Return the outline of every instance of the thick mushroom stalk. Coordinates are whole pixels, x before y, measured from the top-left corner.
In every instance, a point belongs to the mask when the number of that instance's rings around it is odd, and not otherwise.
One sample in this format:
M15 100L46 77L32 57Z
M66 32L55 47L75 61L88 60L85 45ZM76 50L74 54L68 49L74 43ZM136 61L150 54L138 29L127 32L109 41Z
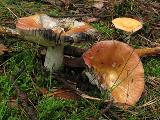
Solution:
M59 70L63 63L63 55L64 57L63 52L64 46L62 45L58 45L60 46L49 47L48 46L47 51L45 59L44 65L47 69L51 71L54 70Z
M52 71L60 69L61 66L63 62L63 54L64 44L76 41L82 40L86 40L86 38L89 38L88 35L91 36L95 31L92 27L83 22L79 22L73 19L54 19L44 14L39 14L41 15L35 15L27 17L21 18L18 21L16 25L16 27L19 33L27 40L35 42L39 44L47 47L47 53L45 59L44 65L48 70Z
M47 47L47 53L45 58L45 62L44 64L47 69L51 71L53 70L57 70L59 65L56 64L62 64L62 61L61 63L57 62L55 62L55 59L60 59L60 62L63 57L60 58L60 56L63 56L63 50L56 49L57 46L55 46L55 40L51 40L51 36L53 36L53 34L57 35L51 29L58 26L58 21L49 17L48 16L44 14L39 14L41 15L35 15L27 17L20 18L17 22L16 26L17 30L20 34L21 35L27 40L35 42L39 44ZM58 54L59 52L61 54ZM51 59L55 58L54 59L54 60ZM52 67L55 66L55 68ZM56 52L57 54L55 54ZM55 48L52 48L53 47Z
M91 83L96 84L101 89L106 90L106 89L110 91L115 102L117 103L124 104L124 108L125 106L126 108L131 105L134 105L139 99L140 98L144 88L144 73L143 66L138 55L135 52L133 48L124 43L116 41L101 41L92 46L93 47L83 54L83 58L85 62L85 63L88 67L93 69L91 74L95 74L94 75L97 80ZM91 78L93 77L87 73L87 75Z

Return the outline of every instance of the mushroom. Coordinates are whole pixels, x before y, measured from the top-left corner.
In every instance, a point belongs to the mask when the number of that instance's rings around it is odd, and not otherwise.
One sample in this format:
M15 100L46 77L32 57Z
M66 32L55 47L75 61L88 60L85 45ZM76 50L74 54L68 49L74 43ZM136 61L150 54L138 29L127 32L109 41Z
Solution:
M92 68L92 73L87 72L87 76L89 76L89 78L93 78L93 74L94 76L94 80L96 76L96 80L97 81L93 82L93 79L91 79L92 83L97 84L98 87L102 90L106 90L106 89L110 91L115 103L121 103L117 105L123 104L126 109L129 105L134 105L139 99L144 89L144 71L143 66L138 55L135 53L134 49L127 45L127 44L117 41L112 40L114 41L103 41L99 42L94 45L87 51L83 54L83 58L86 65L90 68Z
M55 19L48 16L44 14L39 14L31 16L20 18L17 22L16 27L18 32L27 40L29 40L35 42L39 44L47 47L47 51L45 59L44 65L49 71L61 69L60 68L63 62L63 52L64 46L66 42L73 42L79 40L85 39L87 37L82 34L84 34L86 35L94 33L95 31L92 27L87 24L83 22L79 22L73 19Z
M120 29L128 33L129 33L128 39L127 37L126 39L130 40L130 38L131 34L141 29L143 26L141 22L137 20L130 18L124 17L120 17L122 18L116 18L113 20L112 21L112 22L115 27L115 28Z

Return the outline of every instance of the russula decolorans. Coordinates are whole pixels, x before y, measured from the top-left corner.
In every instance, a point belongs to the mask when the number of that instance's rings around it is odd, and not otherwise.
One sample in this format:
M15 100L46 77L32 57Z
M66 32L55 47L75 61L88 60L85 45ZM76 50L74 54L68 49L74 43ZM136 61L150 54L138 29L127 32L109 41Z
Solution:
M122 18L116 18L113 20L112 21L113 25L114 23L115 28L120 29L127 32L133 33L137 31L142 28L142 23L140 21L130 18L124 17L120 17Z
M85 39L89 36L86 36L93 33L96 31L92 27L87 24L83 22L79 22L73 19L55 19L48 16L44 14L39 14L31 16L20 18L17 22L16 27L18 32L27 40L33 41L39 44L47 47L47 51L45 59L44 66L51 71L54 70L58 70L61 66L63 62L63 52L64 46L66 43L67 42L72 42L80 40Z
M135 50L126 44L118 41L103 41L99 42L94 45L87 51L83 54L83 58L85 62L86 65L90 68L92 68L93 72L96 77L97 81L95 82L100 89L104 90L108 89L110 91L115 103L125 104L123 105L127 106L134 105L139 99L144 89L144 71L143 66L138 55L133 51Z
M116 18L113 20L112 21L112 22L115 27L116 28L124 31L127 32L128 35L129 36L124 39L127 40L127 43L131 42L130 41L131 34L135 33L137 31L143 27L142 23L140 21L130 18L124 17L120 17L122 18Z

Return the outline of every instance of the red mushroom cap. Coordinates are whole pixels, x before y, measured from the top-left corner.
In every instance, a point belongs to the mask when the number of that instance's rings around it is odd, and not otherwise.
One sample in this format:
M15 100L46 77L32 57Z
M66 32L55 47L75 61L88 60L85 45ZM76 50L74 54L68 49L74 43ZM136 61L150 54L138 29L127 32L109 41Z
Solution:
M98 82L103 89L107 89L110 90L113 98L116 103L121 103L127 105L134 105L139 99L144 89L144 70L141 62L139 56L135 53L133 48L132 48L126 44L118 41L101 41L92 46L92 48L87 51L87 52L83 54L83 58L85 62L85 64L89 66L90 67L92 67L97 76Z

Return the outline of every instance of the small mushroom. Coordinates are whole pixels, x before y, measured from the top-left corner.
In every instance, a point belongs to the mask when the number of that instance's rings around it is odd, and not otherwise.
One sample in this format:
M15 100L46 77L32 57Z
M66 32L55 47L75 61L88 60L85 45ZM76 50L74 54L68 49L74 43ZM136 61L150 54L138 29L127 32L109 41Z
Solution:
M39 44L47 47L47 51L45 59L44 66L51 71L54 70L58 70L61 66L63 62L63 51L65 43L70 42L68 43L84 39L86 39L86 37L89 33L91 35L95 31L92 27L87 24L83 22L79 22L73 19L55 19L48 16L44 14L38 14L32 16L20 18L17 22L16 27L18 32L27 40L29 40L35 42ZM86 36L82 35L85 34Z
M87 76L91 79L92 83L97 84L97 85L101 90L105 90L107 89L110 91L115 103L119 103L124 105L126 108L131 105L134 105L139 99L144 89L144 71L143 66L138 55L135 53L134 49L127 45L127 44L117 41L101 41L92 46L90 49L83 54L83 58L85 62L86 65L90 68L92 68L92 75L94 72L94 79L87 71ZM93 82L93 78L94 80L96 76L96 80L97 81Z
M124 31L128 33L129 33L128 39L127 37L126 39L130 40L130 38L131 34L141 29L143 26L141 22L137 20L130 18L124 17L120 17L122 18L116 18L113 20L112 21L112 22L115 27L116 28Z
M117 18L112 21L112 22L117 29L119 29L123 30L127 32L131 32L132 33L137 31L143 27L141 22L137 20L130 18L124 17L120 17L122 18Z

